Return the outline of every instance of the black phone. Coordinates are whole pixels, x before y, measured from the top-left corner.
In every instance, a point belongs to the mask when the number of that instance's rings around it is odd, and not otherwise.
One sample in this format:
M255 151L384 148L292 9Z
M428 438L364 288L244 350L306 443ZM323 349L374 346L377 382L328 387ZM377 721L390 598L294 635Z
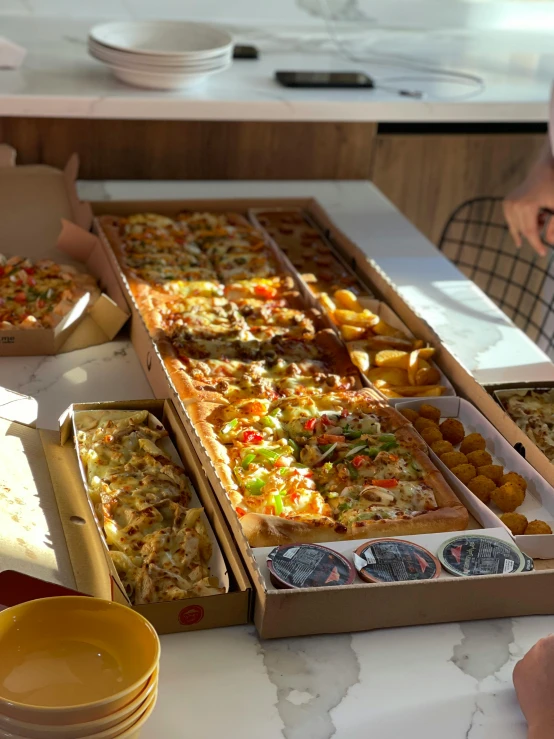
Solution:
M233 51L233 59L259 59L259 54L258 49L254 46L250 45L235 45Z
M363 73L357 72L338 72L304 71L300 72L294 71L277 71L275 74L276 80L282 85L287 87L308 88L374 88L374 82L370 77Z

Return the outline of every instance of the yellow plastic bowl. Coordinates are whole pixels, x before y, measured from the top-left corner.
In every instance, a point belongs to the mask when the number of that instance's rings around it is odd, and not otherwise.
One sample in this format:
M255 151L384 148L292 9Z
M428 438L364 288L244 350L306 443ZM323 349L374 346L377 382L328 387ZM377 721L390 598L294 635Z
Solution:
M70 724L62 726L43 726L36 724L18 721L9 717L0 715L0 739L4 738L2 732L11 735L23 735L28 739L49 739L53 733L60 739L81 739L116 726L132 715L147 707L147 701L158 689L158 681L159 671L157 667L144 689L133 701L118 711L98 720L77 724Z
M137 711L119 724L101 732L86 735L86 739L118 739L121 737L134 737L138 736L138 732L151 714L155 706L157 698L157 692L156 690ZM0 731L0 739L29 739L26 734L21 735L7 732ZM50 730L44 736L48 739L58 739L59 735L57 727L50 727Z
M148 621L128 607L103 600L78 596L63 596L27 602L0 612L0 713L20 721L48 726L58 726L95 721L118 711L135 699L144 688L159 663L160 643L156 633Z

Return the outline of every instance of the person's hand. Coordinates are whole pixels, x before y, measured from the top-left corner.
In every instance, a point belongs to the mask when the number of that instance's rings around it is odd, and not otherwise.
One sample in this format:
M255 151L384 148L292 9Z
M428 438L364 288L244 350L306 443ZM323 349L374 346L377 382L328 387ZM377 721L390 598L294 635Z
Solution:
M554 735L554 634L539 641L515 667L513 675L514 684L520 705L528 724L529 730L529 739L552 739Z
M546 256L547 250L540 237L540 233L543 225L539 219L539 213L541 209L554 210L554 161L548 144L543 151L539 160L535 165L524 182L511 193L503 202L504 213L511 235L518 249L522 244L522 237L525 237L534 250L541 256ZM554 218L546 235L546 240L552 243L554 235Z

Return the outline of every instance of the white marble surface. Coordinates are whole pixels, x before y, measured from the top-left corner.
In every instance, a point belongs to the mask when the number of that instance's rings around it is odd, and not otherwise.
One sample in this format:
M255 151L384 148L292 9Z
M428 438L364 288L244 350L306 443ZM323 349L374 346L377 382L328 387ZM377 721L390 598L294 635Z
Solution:
M363 739L375 736L384 739L406 736L422 739L525 739L525 725L510 682L515 661L538 639L554 630L554 617L537 617L270 641L259 641L252 626L163 636L159 702L140 739L210 739L221 736L238 739ZM510 345L523 366L537 364L540 357L525 340L514 350L520 335L491 308L486 318L478 317L485 304L476 292L468 309L467 282L368 185L357 183L219 183L81 183L81 192L89 198L154 198L281 194L316 195L344 229L373 253L415 301L420 300L461 349L470 344L469 360L476 356L482 372L500 366ZM0 361L0 385L34 395L39 400L39 425L55 429L59 413L73 401L151 397L150 391L130 343L123 337L109 344L56 357L4 358ZM467 326L470 319L477 336L486 331L484 338L468 338ZM425 289L432 283L438 283L437 292L426 296ZM495 342L498 355L485 348ZM467 311L455 321L455 312Z
M275 2L253 6L251 0L242 0L236 14L229 12L229 5L215 0L206 5L185 3L185 11L175 2L148 3L137 0L93 3L97 21L107 17L180 17L213 21L231 29L237 42L257 44L261 53L259 61L236 61L228 70L191 89L172 93L147 91L125 86L113 78L106 66L87 56L86 33L96 20L85 17L91 5L60 0L4 0L0 5L3 35L27 48L29 52L20 70L0 70L0 115L61 117L222 120L445 121L546 121L549 91L554 72L550 29L554 27L554 12L549 3L527 2L528 12L513 13L522 3L454 3L447 14L441 9L448 4L426 0L427 15L413 12L415 4L396 0L387 11L385 3L336 2L338 25L326 24L324 5L316 0L287 1L279 14ZM422 99L407 98L386 90L305 90L280 87L273 79L277 69L366 71L383 86L423 91ZM484 84L480 85L413 69L414 63L476 75ZM19 1L25 3L28 13L17 15Z

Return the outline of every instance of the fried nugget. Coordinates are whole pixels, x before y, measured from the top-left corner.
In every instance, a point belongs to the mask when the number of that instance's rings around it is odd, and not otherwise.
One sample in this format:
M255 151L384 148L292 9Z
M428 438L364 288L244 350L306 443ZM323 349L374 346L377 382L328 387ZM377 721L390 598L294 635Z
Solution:
M449 442L445 440L440 440L432 443L431 446L432 451L436 453L440 458L442 454L455 451L453 445Z
M502 465L489 464L478 467L478 474L489 478L498 484L503 475L504 471Z
M433 405L427 404L422 404L419 409L419 414L423 417L431 420L438 424L441 416L441 411Z
M551 534L552 534L552 530L550 526L545 522L540 520L534 520L529 522L525 530L525 535Z
M445 453L440 456L441 461L450 469L451 469L459 465L465 465L468 461L466 456L462 453L454 450L454 451Z
M491 498L492 491L496 489L495 483L489 478L482 475L477 475L467 483L467 487L484 503L489 503Z
M486 450L477 450L467 453L468 462L472 464L477 468L486 465L492 464L492 457Z
M437 424L429 419L420 417L414 422L414 426L417 431L421 433L425 428L431 427L438 428Z
M525 533L528 526L527 518L522 514L511 512L504 513L500 516L500 520L508 527L512 534L517 535L521 535Z
M509 472L500 477L499 485L503 485L507 482L511 482L515 484L520 486L523 490L525 492L527 488L527 482L522 476L517 473L513 472Z
M525 495L521 488L513 483L508 482L503 485L495 489L491 494L492 502L496 504L498 508L504 512L514 512L523 502Z
M430 426L424 428L420 433L420 434L427 444L431 445L434 442L442 440L442 434L437 426Z
M463 425L457 419L447 418L439 426L444 439L451 442L454 446L462 441L465 435L465 431Z
M451 470L458 479L465 484L466 484L476 476L476 470L474 466L470 464L465 463L455 466Z
M413 424L419 419L419 414L415 411L411 409L407 408L399 410L401 411L399 412Z
M486 442L482 435L478 433L471 433L464 438L461 442L460 449L463 453L467 454L474 451L479 450L485 450L486 446Z

